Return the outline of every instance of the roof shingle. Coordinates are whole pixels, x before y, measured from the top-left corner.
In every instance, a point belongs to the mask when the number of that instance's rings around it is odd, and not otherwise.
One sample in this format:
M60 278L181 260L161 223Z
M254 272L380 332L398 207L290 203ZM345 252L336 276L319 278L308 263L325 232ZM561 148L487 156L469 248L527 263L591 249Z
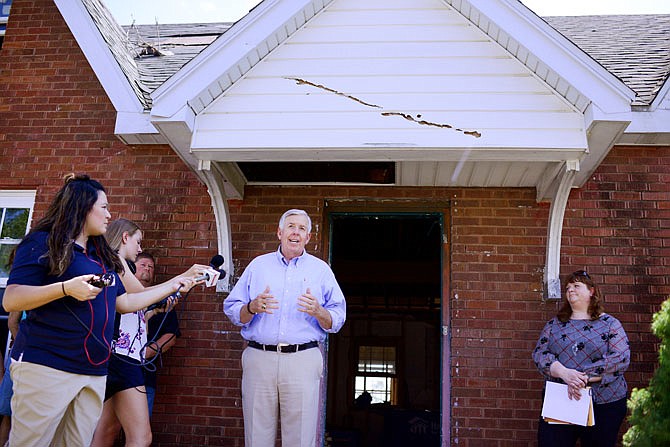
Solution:
M544 17L544 20L588 54L638 94L632 105L650 105L670 73L670 15L600 15L598 16L578 16Z
M670 73L670 15L600 15L596 16L577 16L543 17L545 21L637 93L633 105L646 106L652 103ZM147 109L151 108L150 94L222 34L231 27L231 23L137 25L119 27L99 0L85 0L86 6L139 98ZM156 49L163 55L139 57L140 52L148 45Z

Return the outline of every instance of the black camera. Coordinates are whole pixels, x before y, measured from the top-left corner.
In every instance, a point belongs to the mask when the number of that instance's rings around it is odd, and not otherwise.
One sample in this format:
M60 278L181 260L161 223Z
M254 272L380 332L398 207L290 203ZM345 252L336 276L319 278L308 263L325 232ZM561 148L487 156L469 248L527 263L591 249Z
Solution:
M99 288L103 288L114 284L114 275L111 273L104 273L106 274L92 277L88 282L92 285Z

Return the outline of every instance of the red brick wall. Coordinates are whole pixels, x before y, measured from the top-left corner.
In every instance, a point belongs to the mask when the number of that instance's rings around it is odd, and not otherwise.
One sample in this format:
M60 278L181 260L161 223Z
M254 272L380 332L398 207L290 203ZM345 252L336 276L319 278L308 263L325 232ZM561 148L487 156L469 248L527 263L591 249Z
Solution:
M35 219L41 217L53 195L62 185L62 176L69 172L87 173L102 182L107 189L112 217L127 217L138 222L144 231L144 248L158 255L157 270L160 279L179 273L195 262L206 264L217 250L216 229L210 198L205 187L170 148L165 146L126 147L113 135L115 116L113 107L52 1L17 0L13 4L6 36L0 54L0 189L36 189ZM166 432L162 439L183 445L204 444L202 435L214 431L210 445L221 444L222 427L232 426L224 420L231 407L236 415L235 404L223 398L227 384L224 356L226 352L215 332L221 330L221 300L209 289L193 291L182 306L181 321L183 336L174 351L166 356L166 371L173 377L163 377L163 391L157 402L156 427ZM171 404L181 417L166 416L166 403Z
M536 435L536 423L540 410L542 380L529 357L542 327L557 311L557 302L542 302L542 280L545 257L548 205L536 204L534 190L487 189L312 187L248 187L243 201L230 202L234 255L240 268L253 256L276 249L276 228L278 216L287 208L298 207L307 210L318 226L310 244L318 256L323 256L324 236L319 230L324 218L324 198L407 198L451 200L451 337L452 439L460 445L533 445ZM658 344L649 330L651 316L670 293L668 273L670 198L667 185L670 175L670 149L615 148L588 184L572 193L566 213L562 249L562 273L586 268L602 286L607 310L621 320L630 337L633 363L626 375L631 388L645 385L654 369ZM629 172L632 165L642 172Z
M291 206L307 209L317 225L309 248L323 258L324 235L321 230L324 199L349 197L451 199L449 238L451 251L450 305L451 311L452 439L462 446L526 446L534 443L542 382L529 357L543 323L555 313L556 303L542 303L542 269L544 264L548 205L535 203L533 190L489 189L310 187L248 187L243 201L230 201L234 263L238 274L253 256L276 248L275 230L279 214ZM113 215L137 220L145 230L145 247L157 253L159 276L177 273L193 262L207 262L216 250L216 230L207 190L167 146L127 147L113 136L115 111L51 1L15 0L0 58L0 189L37 188L36 218L40 216L67 171L86 172L107 186ZM621 319L631 340L634 361L627 375L631 386L644 386L653 371L658 345L649 330L650 317L670 291L667 275L670 251L669 148L615 148L584 188L573 191L566 213L562 254L563 273L586 267L603 286L607 311ZM188 296L180 314L183 336L167 357L161 377L153 422L155 445L243 445L240 392L240 356L243 345L236 330L221 313L222 296L201 289Z

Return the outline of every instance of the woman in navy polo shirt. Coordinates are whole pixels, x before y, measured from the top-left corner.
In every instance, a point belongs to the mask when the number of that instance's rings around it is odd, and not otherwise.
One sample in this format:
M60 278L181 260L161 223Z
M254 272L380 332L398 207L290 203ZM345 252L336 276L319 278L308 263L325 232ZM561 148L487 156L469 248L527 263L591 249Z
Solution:
M3 305L6 311L28 311L27 318L22 322L12 350L11 375L14 382L14 394L12 400L12 428L9 441L10 446L46 445L79 446L89 445L102 408L115 312L126 313L145 307L180 289L188 290L195 284L191 278L178 278L162 286L139 293L127 294L117 273L124 271L120 260L104 238L110 216L105 190L101 184L85 175L69 174L43 217L18 246L3 299ZM105 284L94 283L104 275Z

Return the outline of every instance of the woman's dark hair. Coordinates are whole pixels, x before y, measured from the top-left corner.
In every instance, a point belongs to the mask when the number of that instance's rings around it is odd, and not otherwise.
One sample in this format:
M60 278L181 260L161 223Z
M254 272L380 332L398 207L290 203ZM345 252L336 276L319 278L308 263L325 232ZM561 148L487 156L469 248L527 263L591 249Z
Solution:
M59 190L49 206L44 217L39 220L30 232L43 231L48 232L48 252L44 255L48 257L50 274L56 276L62 275L72 262L74 241L83 230L87 216L98 199L99 192L105 192L104 188L98 181L91 179L87 174L69 174L64 177L65 185ZM105 266L114 266L114 270L118 272L122 271L122 265L118 257L110 247L103 235L89 237L96 245L99 256Z
M604 311L601 292L599 288L595 282L587 272L583 270L579 270L574 272L568 276L565 282L566 288L568 284L579 282L594 290L593 291L588 309L591 320L595 320L599 318ZM569 321L572 311L570 304L565 297L557 314L559 321L564 322Z

